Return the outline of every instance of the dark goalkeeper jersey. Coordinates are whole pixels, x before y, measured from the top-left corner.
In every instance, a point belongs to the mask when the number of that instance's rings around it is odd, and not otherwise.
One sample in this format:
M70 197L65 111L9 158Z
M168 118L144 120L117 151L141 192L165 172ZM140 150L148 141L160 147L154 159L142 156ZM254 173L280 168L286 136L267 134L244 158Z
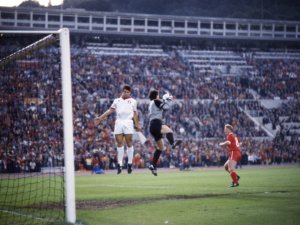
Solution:
M162 120L163 118L163 112L169 109L172 101L164 100L155 99L151 101L149 107L149 119L150 121L156 119Z

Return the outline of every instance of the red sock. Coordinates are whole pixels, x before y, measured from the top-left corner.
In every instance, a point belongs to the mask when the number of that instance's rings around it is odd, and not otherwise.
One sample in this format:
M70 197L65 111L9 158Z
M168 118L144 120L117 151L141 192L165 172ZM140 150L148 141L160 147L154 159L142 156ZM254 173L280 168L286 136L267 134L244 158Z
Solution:
M230 174L234 183L238 183L238 179L237 175L235 171L231 171Z

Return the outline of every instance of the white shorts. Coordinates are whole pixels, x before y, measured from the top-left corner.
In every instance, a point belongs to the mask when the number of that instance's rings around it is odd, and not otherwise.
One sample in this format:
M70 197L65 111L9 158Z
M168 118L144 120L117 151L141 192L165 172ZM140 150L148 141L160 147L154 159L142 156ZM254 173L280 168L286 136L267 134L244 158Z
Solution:
M114 133L115 135L118 134L133 134L134 132L133 120L116 120L114 129Z

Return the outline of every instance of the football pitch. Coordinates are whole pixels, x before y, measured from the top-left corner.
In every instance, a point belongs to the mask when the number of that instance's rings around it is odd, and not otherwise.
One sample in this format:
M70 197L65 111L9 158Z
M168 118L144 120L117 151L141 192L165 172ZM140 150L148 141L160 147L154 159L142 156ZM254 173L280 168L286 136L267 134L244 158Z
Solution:
M264 168L256 167L248 167L236 170L241 177L239 188L227 188L231 181L230 177L222 168L208 169L195 169L191 171L167 170L158 170L158 177L153 176L148 170L135 170L130 176L124 169L122 174L118 175L114 171L101 175L94 175L78 172L76 178L76 192L77 220L81 223L87 225L155 225L163 224L174 225L192 225L196 224L213 225L285 225L300 224L300 167L269 167Z

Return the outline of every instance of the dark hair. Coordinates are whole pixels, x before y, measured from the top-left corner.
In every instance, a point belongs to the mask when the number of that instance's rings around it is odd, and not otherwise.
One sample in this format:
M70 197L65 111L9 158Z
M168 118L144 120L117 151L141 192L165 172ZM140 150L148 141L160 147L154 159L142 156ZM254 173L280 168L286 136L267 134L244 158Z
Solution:
M149 95L149 99L152 100L156 99L158 95L158 91L157 90L153 90L151 91L150 91Z
M128 85L124 85L122 89L122 90L126 90L131 92L131 87Z

